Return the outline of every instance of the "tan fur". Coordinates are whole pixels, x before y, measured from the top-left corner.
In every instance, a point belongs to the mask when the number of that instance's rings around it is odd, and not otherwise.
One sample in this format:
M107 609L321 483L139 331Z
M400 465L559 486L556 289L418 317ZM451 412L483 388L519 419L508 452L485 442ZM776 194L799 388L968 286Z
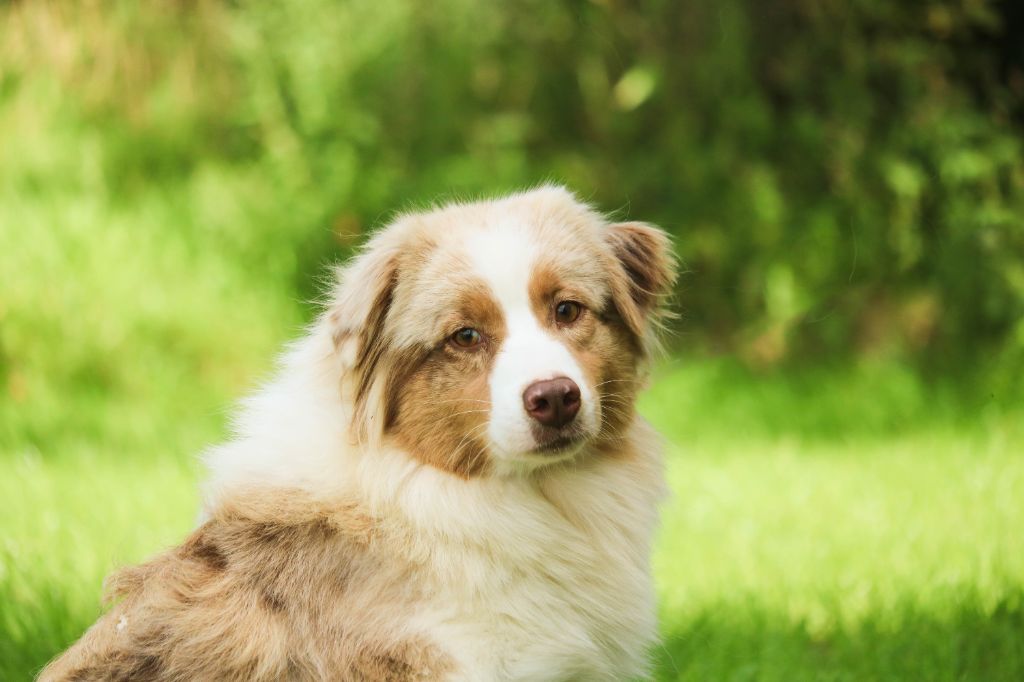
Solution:
M669 314L664 300L676 279L677 265L667 237L661 230L645 224L633 222L609 225L606 238L620 267L613 281L614 300L618 312L630 327L644 342L645 352L649 352L655 341L655 329Z
M531 274L530 297L536 315L550 329L558 326L553 317L553 311L558 302L568 300L587 302L596 309L585 308L577 321L561 330L574 356L598 392L602 414L601 441L617 440L633 420L633 405L640 382L640 341L618 315L614 313L614 302L610 300L595 303L585 290L572 283L580 277L556 258L549 258ZM599 251L593 257L601 258Z
M504 333L504 318L481 283L470 280L463 284L456 297L459 302L457 314L445 321L445 331L453 332L470 324L484 335L484 341L477 349L466 351L455 349L442 340L405 379L402 389L395 391L396 416L389 430L404 448L423 462L463 477L480 476L487 468L485 429L489 412L489 389L487 377Z
M494 354L482 349L475 354L466 354L453 364L430 357L410 376L399 399L399 415L393 429L396 441L424 463L463 477L483 475L487 467L485 429L489 409L487 375ZM442 347L436 352L442 356L452 351Z
M140 566L120 571L108 583L114 606L71 648L43 671L42 680L473 680L481 669L492 679L612 679L643 674L643 650L655 631L647 554L661 483L660 457L653 433L634 415L634 403L676 270L667 239L658 229L637 223L611 224L560 189L544 188L504 200L443 207L427 214L405 215L372 238L361 255L341 272L331 303L284 369L284 380L267 388L268 400L254 403L237 439L223 446L204 522L180 546ZM515 479L491 460L487 430L493 409L491 371L515 353L500 354L511 324L486 281L488 269L473 270L464 245L477 231L507 219L523 229L523 244L538 245L509 320L536 319L524 328L553 344L593 392L591 420L579 453ZM477 328L485 341L471 350L456 348L448 340L461 327ZM563 299L583 304L580 317L567 325L554 320L554 307ZM518 233L496 254L499 261L520 246ZM530 379L512 364L516 380Z
M416 591L395 592L394 584L414 585L415 566L396 564L395 554L376 552L378 524L353 506L328 508L295 491L252 490L250 495L224 505L179 547L143 565L121 571L110 579L109 592L118 603L71 649L42 673L41 680L409 680L432 679L451 669L451 661L432 644L406 631L404 622L415 607Z

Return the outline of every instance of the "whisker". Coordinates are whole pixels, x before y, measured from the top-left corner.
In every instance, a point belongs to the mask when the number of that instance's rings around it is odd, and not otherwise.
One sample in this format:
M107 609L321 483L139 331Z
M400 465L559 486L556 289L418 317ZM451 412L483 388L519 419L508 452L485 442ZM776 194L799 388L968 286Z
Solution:
M459 416L469 414L477 414L479 413L486 414L490 412L490 410L484 409L478 409L474 410L469 410L457 412L446 416L449 418L453 418Z
M458 460L458 456L465 444L468 444L470 437L474 435L474 433L483 427L488 426L489 422L485 421L472 428L467 432L466 432L453 452L448 458L450 464L455 464Z
M486 456L486 452L482 447L473 454L472 458L468 464L467 469L471 470L475 468L477 464L482 458Z
M636 383L640 381L637 379L610 379L601 382L595 385L595 388L602 386L609 383L621 382L626 383Z
M601 401L616 402L623 404L630 404L634 400L631 396L627 396L619 394L607 394L600 397Z
M624 417L629 417L633 412L626 411L616 407L609 407L608 409L602 410L603 414L607 416Z

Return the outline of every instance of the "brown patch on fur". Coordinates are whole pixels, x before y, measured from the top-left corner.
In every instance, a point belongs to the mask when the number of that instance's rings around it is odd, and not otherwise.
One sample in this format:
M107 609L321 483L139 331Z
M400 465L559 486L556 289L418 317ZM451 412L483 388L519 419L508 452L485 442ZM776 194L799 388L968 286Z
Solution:
M216 571L224 571L228 565L228 560L220 548L215 545L205 533L197 532L192 535L181 548L182 556L187 557L193 557L203 564Z
M122 571L110 581L112 595L120 601L73 646L43 671L41 680L317 680L431 680L452 669L450 657L405 627L418 595L406 589L415 567L396 561L394 553L377 554L377 524L355 506L327 507L297 492L251 491L244 498L223 506L180 546L143 565Z
M572 349L583 371L591 382L600 402L602 423L598 441L619 442L635 418L635 403L641 381L632 351L634 341L620 326L603 323L588 349L581 351Z
M456 255L436 252L436 242L416 231L418 223L412 222L381 234L384 243L371 248L343 273L336 304L328 314L337 347L355 340L356 347L351 369L354 409L353 424L358 435L391 433L402 446L425 463L463 477L477 476L486 469L487 461L480 428L489 398L486 375L505 327L501 313L481 281L461 273L465 270ZM444 339L463 326L478 328L490 340L484 347L470 352L451 348ZM438 291L418 303L411 303L430 284ZM443 274L440 285L431 268ZM367 287L373 302L365 302ZM341 318L350 322L339 328Z
M536 317L543 324L550 323L552 316L552 307L556 302L555 298L565 298L557 296L563 288L563 277L559 275L556 262L543 262L536 266L530 276L528 287L528 293L531 306Z
M532 274L529 287L531 304L537 319L554 335L562 339L576 360L594 391L600 404L601 430L598 436L598 443L617 440L632 422L634 415L634 405L639 383L639 347L634 336L618 317L606 313L610 302L598 302L593 292L586 291L587 282L573 276L573 272L562 266L554 259L550 258L539 263ZM574 300L585 304L585 308L578 319L570 325L558 325L553 318L553 307L562 300Z
M397 287L403 272L416 268L434 246L433 241L423 234L407 235L401 229L382 233L368 244L365 252L339 273L339 280L331 307L324 313L337 352L350 344L354 345L354 358L346 372L354 388L352 426L357 437L363 438L382 433L393 418L393 404L388 401L408 370L418 362L423 348L394 348L392 336L388 332L388 323Z
M353 667L354 678L361 680L390 680L405 681L434 679L436 672L426 668L416 668L418 662L422 660L422 652L419 644L413 643L402 645L379 651L368 649L358 658Z
M490 396L488 378L498 348L505 333L505 324L502 313L483 283L477 282L460 290L456 327L467 326L479 329L486 339L480 347L470 350L456 348L443 341L406 379L400 391L396 391L397 401L396 417L392 430L398 443L409 452L426 463L464 478L479 476L487 470L486 426L490 411Z
M270 611L276 613L283 612L286 608L286 604L283 599L269 592L264 592L261 596L263 605Z
M383 429L392 431L397 422L403 393L411 376L417 367L421 366L428 354L420 349L415 352L409 351L395 354L384 370L383 384L384 418Z
M374 419L374 415L368 413L372 385L383 373L383 361L388 349L388 344L383 329L387 314L391 304L392 292L398 277L397 261L393 260L379 267L378 281L371 283L376 293L366 318L354 332L358 337L357 353L353 368L355 375L355 402L352 420L358 424ZM345 337L344 333L336 336L336 344L341 342ZM377 417L387 421L385 406L385 414ZM390 372L387 376L392 376L395 372Z
M489 288L485 283L472 280L462 287L458 295L459 305L459 316L464 324L485 331L493 343L501 339L505 331L505 323L503 313L491 294Z
M663 299L670 291L676 277L676 262L667 235L656 227L634 222L609 225L606 234L606 241L610 245L619 267L619 271L612 281L613 298L618 313L637 337L644 341L644 349L651 345L651 321L656 326L667 313L662 305Z

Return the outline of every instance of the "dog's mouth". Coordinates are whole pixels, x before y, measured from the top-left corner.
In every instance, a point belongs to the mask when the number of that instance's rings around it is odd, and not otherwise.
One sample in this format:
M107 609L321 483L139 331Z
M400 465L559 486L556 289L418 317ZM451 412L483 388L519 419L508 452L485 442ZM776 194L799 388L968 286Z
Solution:
M585 434L578 428L570 429L535 429L534 436L538 445L530 452L534 454L553 456L563 455L578 448L585 439Z

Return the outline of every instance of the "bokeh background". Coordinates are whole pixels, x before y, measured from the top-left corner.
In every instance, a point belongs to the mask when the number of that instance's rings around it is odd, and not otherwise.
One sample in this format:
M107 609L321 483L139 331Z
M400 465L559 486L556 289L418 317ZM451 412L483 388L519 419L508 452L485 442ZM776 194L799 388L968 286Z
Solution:
M27 679L100 613L100 582L107 571L174 543L194 523L200 470L194 455L224 435L231 403L269 374L275 352L311 318L328 269L395 212L452 197L477 197L555 180L615 216L652 221L672 232L685 271L675 296L680 314L641 410L668 435L671 487L656 557L664 645L655 652L658 680L1024 680L1024 6L1016 0L624 0L492 3L463 0L294 0L278 3L243 0L0 0L0 679Z

